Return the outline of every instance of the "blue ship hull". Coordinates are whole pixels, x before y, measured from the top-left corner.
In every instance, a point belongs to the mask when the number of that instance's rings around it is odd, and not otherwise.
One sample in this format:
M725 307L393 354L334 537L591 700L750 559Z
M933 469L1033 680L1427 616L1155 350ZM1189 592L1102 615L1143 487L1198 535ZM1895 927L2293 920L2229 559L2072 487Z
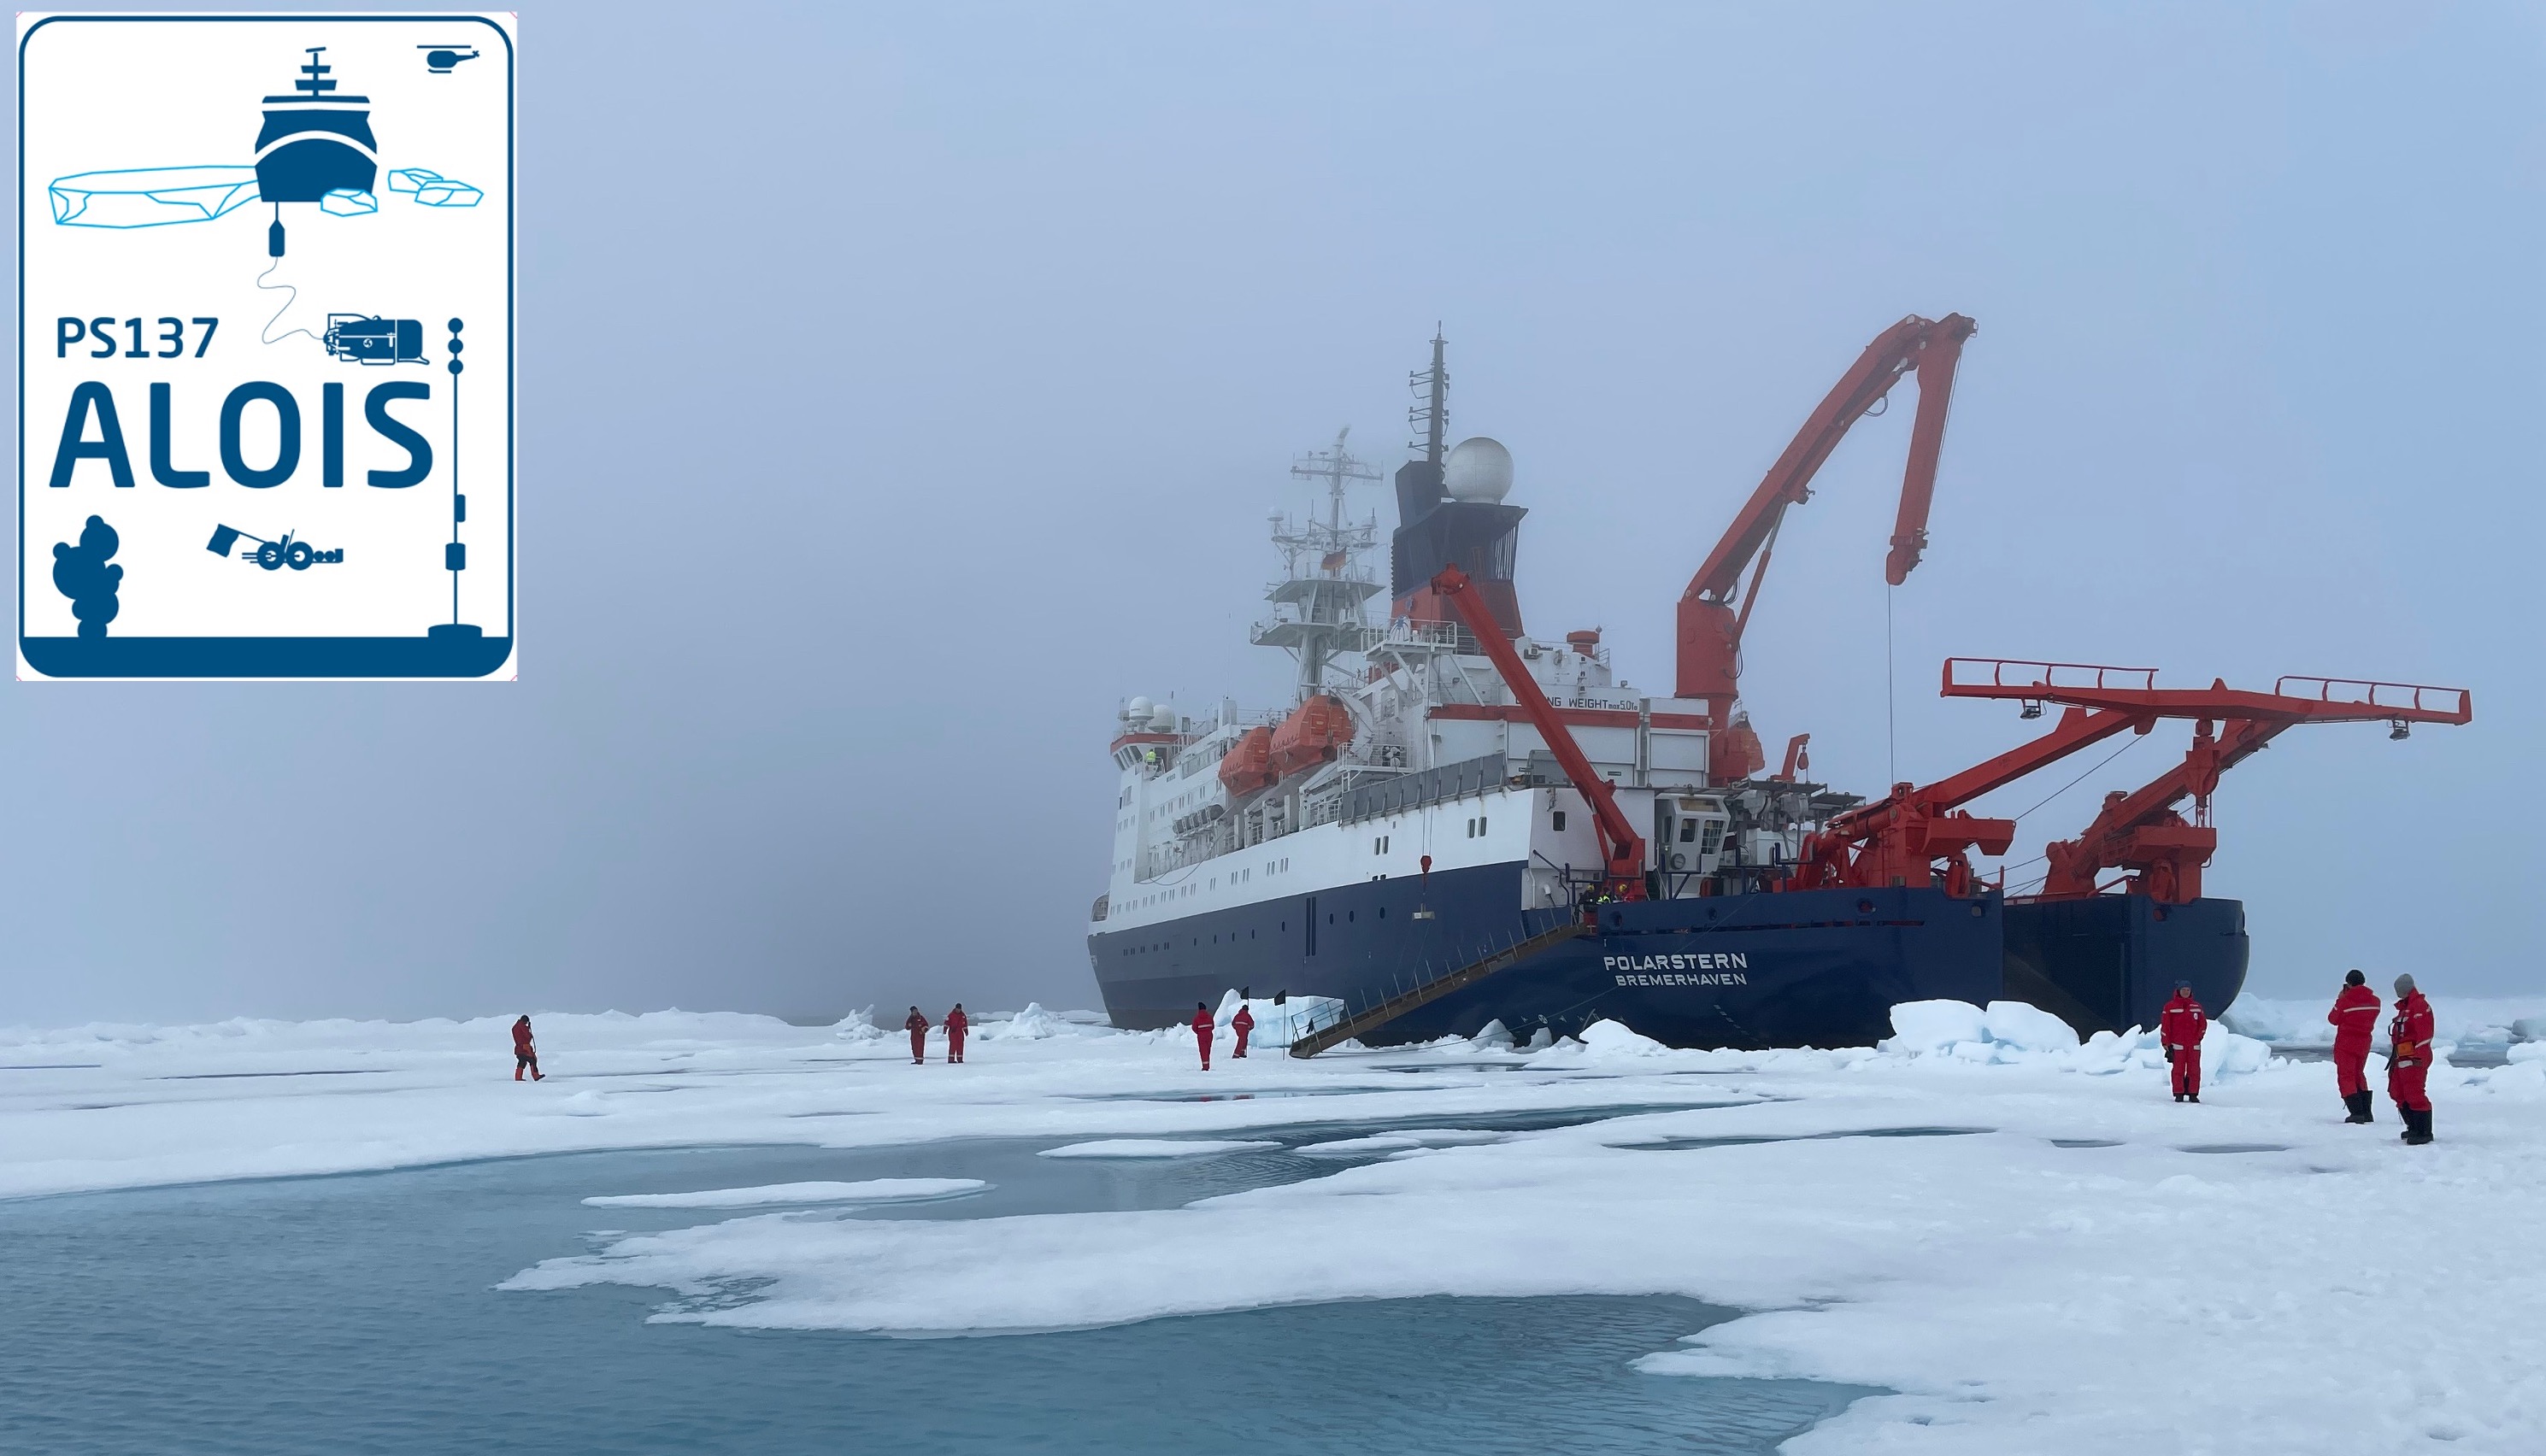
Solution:
M1605 1016L1669 1045L1695 1048L1866 1045L1890 1035L1889 1008L1899 1001L1946 997L1982 1003L2001 995L2003 907L1995 895L1960 899L1933 889L1894 888L1650 901L1604 906L1597 933L1554 948L1407 1014L1369 1039L1389 1044L1475 1033L1495 1019L1524 1039L1540 1027L1567 1036ZM1429 881L1380 880L1088 938L1096 976L1115 1025L1145 1029L1183 1023L1230 988L1337 997L1356 1007L1551 927L1572 912L1520 909L1522 867L1513 863L1436 874Z
M2008 905L2005 918L2005 993L2055 1012L2082 1032L2154 1027L2177 981L2191 981L2195 997L2214 1017L2236 999L2247 975L2249 949L2243 903L2238 900L2206 899L2180 904L2162 904L2144 896L2104 895L2075 899L2031 901Z
M1889 1007L1907 999L1953 998L1977 1004L2011 996L2056 1012L2081 1033L2150 1025L2179 978L2215 1015L2241 991L2249 960L2243 903L2219 899L2166 906L2133 895L2008 904L1994 894L1963 899L1923 887L1646 901L1605 905L1595 934L1565 943L1410 1012L1367 1039L1385 1045L1475 1034L1495 1019L1524 1040L1542 1026L1561 1037L1606 1016L1673 1047L1722 1048L1869 1045L1891 1034ZM1216 1006L1228 989L1337 997L1355 1009L1561 923L1570 910L1520 910L1522 866L1514 864L1436 874L1429 881L1382 880L1088 937L1091 961L1114 1025L1141 1030L1184 1024L1198 1001Z

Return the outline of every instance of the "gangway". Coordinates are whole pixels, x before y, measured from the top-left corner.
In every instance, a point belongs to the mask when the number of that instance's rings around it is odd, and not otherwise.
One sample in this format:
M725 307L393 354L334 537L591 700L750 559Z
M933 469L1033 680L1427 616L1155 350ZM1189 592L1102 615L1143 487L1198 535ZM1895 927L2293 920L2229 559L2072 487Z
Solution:
M1483 957L1343 1017L1326 1027L1315 1027L1291 1041L1288 1055L1304 1060L1374 1030L1408 1013L1571 939L1591 933L1591 924L1570 918L1551 928L1505 946Z

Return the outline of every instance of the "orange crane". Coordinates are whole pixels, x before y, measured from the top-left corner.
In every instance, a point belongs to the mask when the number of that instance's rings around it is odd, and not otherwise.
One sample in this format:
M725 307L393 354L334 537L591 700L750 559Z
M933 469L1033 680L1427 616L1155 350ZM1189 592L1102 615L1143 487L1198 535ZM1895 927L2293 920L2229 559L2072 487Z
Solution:
M2195 740L2182 765L2137 794L2110 800L2087 835L2052 846L2057 899L2097 893L2092 876L2103 866L2131 869L2133 890L2175 904L2199 898L2200 872L2217 845L2207 807L2220 773L2299 724L2387 721L2393 737L2405 736L2413 723L2462 725L2472 720L2471 695L2464 690L2339 679L2283 676L2269 693L2231 689L2218 679L2207 689L2160 689L2153 669L1949 657L1943 667L1942 696L2020 701L2027 717L2038 717L2047 702L2068 708L2051 732L1931 785L1897 784L1888 797L1834 816L1806 840L1785 889L1941 884L1951 894L1970 895L1980 888L1965 851L2003 855L2016 833L2014 820L1972 815L1958 807L2125 729L2146 734L2162 719L2195 720ZM2170 807L2187 794L2195 798L2197 821L2186 823ZM2214 722L2229 725L2225 737L2212 731Z
M1613 786L1593 769L1555 708L1542 691L1473 581L1455 564L1432 577L1431 590L1453 606L1549 747L1568 778L1591 811L1604 864L1603 891L1622 899L1646 899L1645 877L1646 844L1618 806Z
M1717 780L1745 779L1765 764L1754 733L1733 720L1739 688L1740 643L1786 509L1809 499L1812 478L1856 421L1876 409L1903 376L1916 372L1919 397L1886 572L1889 583L1899 586L1920 559L1954 376L1963 344L1976 330L1972 318L1950 313L1940 320L1907 316L1880 335L1822 401L1753 492L1687 586L1677 610L1677 697L1709 699L1709 714L1719 730ZM1746 568L1751 574L1745 591L1740 578Z

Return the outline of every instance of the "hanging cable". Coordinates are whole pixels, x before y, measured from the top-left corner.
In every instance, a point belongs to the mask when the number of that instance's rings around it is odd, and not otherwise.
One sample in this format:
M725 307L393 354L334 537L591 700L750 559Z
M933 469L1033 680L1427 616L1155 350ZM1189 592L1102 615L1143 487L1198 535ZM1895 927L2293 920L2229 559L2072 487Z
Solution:
M1886 586L1886 658L1887 712L1887 785L1900 783L1897 765L1897 702L1895 688L1895 665L1893 601L1897 588Z
M2115 750L2045 798L2014 817L2014 822L2020 822L2023 818L2046 806L2143 740L2141 735L2134 734Z

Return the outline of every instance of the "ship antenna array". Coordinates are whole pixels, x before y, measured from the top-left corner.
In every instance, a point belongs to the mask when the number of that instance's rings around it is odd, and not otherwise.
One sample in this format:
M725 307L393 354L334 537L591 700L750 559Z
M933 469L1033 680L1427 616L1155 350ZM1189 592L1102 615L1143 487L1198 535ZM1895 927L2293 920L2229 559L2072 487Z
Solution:
M1343 528L1343 511L1347 482L1354 480L1379 481L1385 476L1348 453L1346 447L1350 426L1340 428L1331 449L1309 453L1297 459L1291 469L1292 475L1306 479L1321 479L1327 482L1329 497L1328 531L1340 535Z
M1408 449L1421 448L1427 464L1437 467L1443 463L1448 416L1446 401L1448 379L1445 361L1445 342L1440 323L1436 321L1436 335L1432 343L1432 359L1428 368L1409 374L1409 384L1420 401L1408 410L1409 424L1422 433L1422 440L1409 442Z

